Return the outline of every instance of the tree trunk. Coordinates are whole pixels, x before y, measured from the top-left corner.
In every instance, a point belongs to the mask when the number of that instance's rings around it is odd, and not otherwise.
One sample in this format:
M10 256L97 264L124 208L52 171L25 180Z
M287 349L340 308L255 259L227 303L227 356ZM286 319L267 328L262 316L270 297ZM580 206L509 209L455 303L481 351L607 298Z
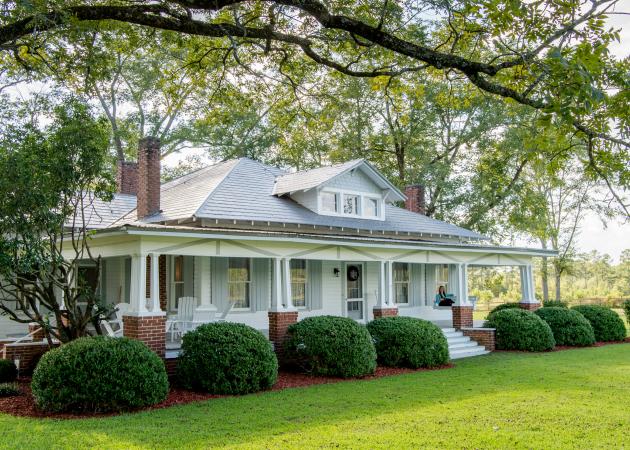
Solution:
M543 297L543 301L549 301L549 285L548 270L549 266L547 257L542 257L541 271L542 285ZM547 248L547 244L545 240L541 239L542 248L545 249Z
M556 268L555 275L555 299L558 301L562 300L561 299L561 291L560 284L561 278L561 274Z

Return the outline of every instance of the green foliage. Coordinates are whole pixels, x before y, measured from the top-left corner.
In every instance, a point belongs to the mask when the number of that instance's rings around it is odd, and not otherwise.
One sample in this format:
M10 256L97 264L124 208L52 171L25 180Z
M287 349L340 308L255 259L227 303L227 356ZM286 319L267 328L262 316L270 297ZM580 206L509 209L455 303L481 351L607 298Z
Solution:
M109 162L107 124L93 117L87 104L76 98L67 98L46 111L35 114L30 121L17 120L10 124L5 124L0 140L0 212L0 311L16 319L17 310L42 327L62 342L87 334L86 327L103 312L98 306L97 288L81 283L75 283L70 274L74 258L87 260L91 258L87 252L88 232L84 225L89 216L93 216L90 206L93 201L112 199L113 180L107 169ZM55 293L59 288L64 291L66 320L61 320L59 303ZM72 237L67 232L66 224L75 224ZM63 244L72 238L75 246ZM42 289L31 289L35 283ZM91 259L98 268L98 260ZM57 326L50 323L67 324Z
M555 342L552 330L547 323L534 313L518 308L520 309L505 309L497 312L488 317L486 324L487 327L496 328L496 348L502 350L512 350L533 351L537 352L551 350L555 346Z
M121 411L153 405L166 399L169 387L167 376L163 361L142 342L126 338L88 337L78 339L44 354L34 372L31 385L37 406L45 411L64 412L98 412Z
M626 300L627 301L624 301L623 306L624 314L625 312L626 322L628 322L630 325L630 300Z
M569 309L565 307L548 307L546 306L535 311L535 314L542 318L550 327L557 345L574 346L589 346L595 344L595 335L592 327L588 320L581 314L577 311Z
M17 368L13 361L6 360L4 359L0 359L0 383L6 383L16 381L18 373Z
M611 309L606 307L595 305L578 305L571 308L582 314L590 323L594 331L596 341L619 341L625 339L626 335L626 328L624 323L618 314Z
M368 323L367 327L374 341L379 363L386 366L415 368L426 367L437 367L445 364L449 361L448 343L440 328L428 321L416 318L397 316L377 319Z
M557 300L546 300L548 301L543 301L543 307L547 308L548 307L564 308L568 308L568 303L563 301Z
M230 394L234 395L251 393L271 388L277 380L278 362L270 342L259 331L240 323L218 322L203 325L183 336L182 349L178 362L178 377L181 384L188 389L201 390L215 394Z
M288 328L288 339L285 345L285 353L288 359L294 361L305 371L314 375L335 376L346 378L364 376L375 372L377 356L374 344L367 328L348 318L333 316L318 316L304 319Z
M11 397L18 396L22 394L21 390L19 388L16 384L10 383L0 383L0 398Z
M491 310L487 317L488 321L492 315L500 311L501 311L509 309L520 309L520 306L518 302L510 302L502 304L501 304L497 306Z

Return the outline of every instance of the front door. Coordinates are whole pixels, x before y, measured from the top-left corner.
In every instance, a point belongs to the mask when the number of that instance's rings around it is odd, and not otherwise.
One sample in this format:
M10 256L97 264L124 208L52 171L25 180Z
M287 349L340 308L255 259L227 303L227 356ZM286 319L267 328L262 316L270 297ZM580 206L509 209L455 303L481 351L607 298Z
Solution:
M363 276L363 264L359 263L348 263L346 266L346 291L347 313L347 317L357 320L364 320L364 299Z

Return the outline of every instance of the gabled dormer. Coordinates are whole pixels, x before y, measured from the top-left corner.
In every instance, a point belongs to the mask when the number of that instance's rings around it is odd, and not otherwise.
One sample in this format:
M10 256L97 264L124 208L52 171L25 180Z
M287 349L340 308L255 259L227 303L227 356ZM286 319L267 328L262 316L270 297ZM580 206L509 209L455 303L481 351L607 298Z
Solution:
M320 168L294 173L282 175L276 178L273 194L279 196L288 196L305 207L321 215L340 217L350 217L375 220L385 220L385 204L394 202L403 201L407 198L378 171L362 158L333 166Z

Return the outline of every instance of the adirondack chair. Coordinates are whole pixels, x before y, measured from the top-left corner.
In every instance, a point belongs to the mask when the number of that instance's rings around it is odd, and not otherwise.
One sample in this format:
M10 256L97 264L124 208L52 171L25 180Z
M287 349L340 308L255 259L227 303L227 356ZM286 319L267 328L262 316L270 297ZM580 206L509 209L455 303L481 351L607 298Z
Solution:
M108 321L111 326L117 325L116 331L120 331L122 335L124 325L123 322L123 315L129 310L130 306L128 303L119 303L115 305L114 314L115 312L115 319Z
M174 338L177 334L181 338L186 332L190 331L200 324L194 320L195 318L195 311L197 304L197 299L194 297L181 297L178 301L178 305L177 314L175 318L171 320L167 320L166 327L166 333L171 335L171 342Z

